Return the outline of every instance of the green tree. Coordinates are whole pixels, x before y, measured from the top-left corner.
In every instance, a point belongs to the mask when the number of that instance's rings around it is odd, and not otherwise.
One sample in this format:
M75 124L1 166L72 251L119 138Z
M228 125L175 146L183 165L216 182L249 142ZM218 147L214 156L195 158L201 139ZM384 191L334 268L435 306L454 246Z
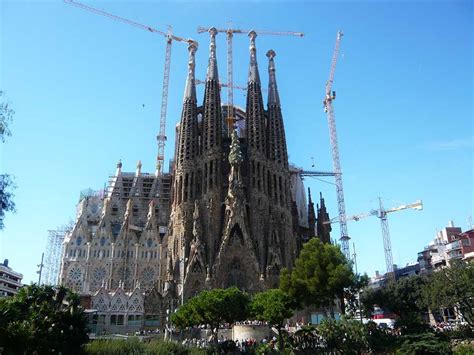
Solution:
M462 317L470 326L474 328L474 262L470 262L456 261L451 266L438 271L433 274L425 288L425 297L427 304L431 309L452 308L457 312L457 316Z
M4 222L5 212L15 212L15 205L13 199L13 195L12 191L15 187L12 177L8 174L0 174L0 230L4 229ZM5 143L6 137L11 136L11 132L8 126L11 124L14 113L7 102L0 101L0 140ZM0 90L0 98L4 96L4 92Z
M383 287L375 289L367 289L361 295L361 302L365 310L367 317L373 312L375 305L387 311L390 311L399 317L397 324L404 332L409 333L421 331L427 329L424 325L424 315L426 311L426 304L424 296L424 288L428 281L425 276L415 275L414 276L406 277L400 279L395 282L390 282Z
M88 341L86 325L87 319L80 305L78 295L63 287L41 286L34 284L22 288L13 298L0 298L0 343L4 348L5 354L30 353L35 351L41 354L53 351L71 354L81 353L81 345Z
M11 109L8 102L1 101L0 104L0 141L5 142L6 137L11 136L11 132L9 128L10 124L11 124L14 113L13 109ZM5 95L3 91L1 89L0 92L0 98Z
M248 317L248 311L250 300L249 295L235 287L224 289L215 289L201 292L196 296L190 299L183 305L179 307L176 313L172 314L171 320L174 325L181 329L201 325L208 325L211 331L212 339L217 344L219 325L226 323L231 324L244 320Z
M324 319L318 327L319 334L322 336L325 341L327 350L343 354L360 354L368 349L369 344L367 331L363 324L359 321L345 319L344 317L339 320L329 319Z
M311 305L324 308L330 317L334 319L334 302L337 297L341 297L345 289L355 284L356 278L349 263L338 247L327 243L323 243L317 238L313 238L304 244L300 254L296 260L295 265L291 271L287 269L283 269L280 279L280 289L289 294L291 298L295 301L298 308Z
M292 316L294 312L292 308L292 300L288 295L279 289L270 289L264 292L256 294L253 298L250 304L250 314L258 320L268 322L268 324L276 328L278 332L279 340L279 348L282 352L284 345L282 331L284 321Z
M344 297L346 308L346 314L352 317L355 317L358 311L362 312L362 307L360 301L360 294L363 289L367 287L369 280L367 273L362 275L356 274L354 280L354 282L348 287L344 289Z

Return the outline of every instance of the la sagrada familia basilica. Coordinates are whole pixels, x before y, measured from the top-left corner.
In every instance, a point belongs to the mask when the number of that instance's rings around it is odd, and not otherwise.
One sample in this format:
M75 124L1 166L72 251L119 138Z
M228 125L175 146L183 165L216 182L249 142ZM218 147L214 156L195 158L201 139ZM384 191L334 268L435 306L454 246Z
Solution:
M135 172L123 172L120 161L105 194L84 196L78 204L76 223L64 239L59 282L79 292L94 312L97 331L128 332L149 327L163 326L165 313L202 290L235 286L252 294L278 285L281 268L292 266L303 241L317 234L325 241L329 241L330 224L323 223L329 219L322 197L316 211L310 195L307 203L300 169L289 165L283 118L275 73L275 51L267 51L269 76L267 106L264 106L256 53L256 32L250 32L250 59L245 110L221 104L216 52L216 30L210 29L210 50L203 104L198 106L195 84L195 45L190 43L188 67L181 118L176 130L175 154L168 173L144 173L139 161Z

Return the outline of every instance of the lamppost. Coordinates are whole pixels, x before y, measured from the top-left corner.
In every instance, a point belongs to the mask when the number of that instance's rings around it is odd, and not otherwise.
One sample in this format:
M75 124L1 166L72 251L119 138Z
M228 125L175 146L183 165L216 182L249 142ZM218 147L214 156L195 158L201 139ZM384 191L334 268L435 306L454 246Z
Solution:
M168 307L166 310L166 316L165 335L165 340L169 338L171 341L172 335L172 327L171 316L172 314L175 310L174 303L174 299L172 298L170 298L169 302Z
M182 268L181 276L182 274L181 281L181 305L185 304L184 303L184 283L185 273L186 263L188 260L188 258L185 258L183 255L183 257L179 259L180 265L181 270Z

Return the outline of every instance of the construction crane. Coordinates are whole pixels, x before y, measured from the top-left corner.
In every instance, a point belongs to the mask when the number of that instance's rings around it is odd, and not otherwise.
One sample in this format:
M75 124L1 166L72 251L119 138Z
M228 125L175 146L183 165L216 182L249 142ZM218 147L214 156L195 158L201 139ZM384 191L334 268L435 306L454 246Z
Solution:
M216 29L217 32L227 33L227 77L228 81L227 83L228 105L228 115L227 120L230 125L234 121L233 98L233 88L236 88L233 84L233 49L232 42L233 34L247 34L252 30L236 29L232 29L229 23L229 28L225 29ZM259 35L269 35L292 36L303 37L304 33L299 32L287 31L270 31L260 30L255 32ZM201 33L208 32L212 28L198 27L196 32Z
M233 85L233 88L244 91L248 90L247 89L247 87L237 86L239 85ZM205 84L205 81L199 79L195 79L195 83L196 85ZM227 83L222 83L220 80L219 82L219 86L222 87L227 87L230 85Z
M314 171L300 170L299 174L300 172L301 177L322 177L333 176L337 175L333 172L321 171Z
M334 81L334 77L339 51L340 43L343 35L342 31L338 31L334 50L331 63L329 78L326 84L325 93L325 98L323 102L324 106L324 110L327 114L329 128L331 149L332 153L333 165L336 187L338 208L340 227L340 238L342 251L349 261L350 257L349 240L345 215L345 207L341 169L335 119L334 111L332 102L336 97L335 91L332 91L332 86Z
M166 123L167 113L168 93L170 72L171 56L172 42L175 41L190 44L198 45L198 43L192 39L180 37L172 34L172 27L168 26L167 32L161 31L146 25L141 24L134 21L111 14L99 9L71 0L64 0L64 2L92 12L130 25L144 30L164 36L166 40L165 62L164 67L163 82L159 132L157 136L158 147L157 160L157 171L158 175L161 175L164 164L164 152L165 144L167 139L166 134Z
M391 280L394 280L395 276L393 272L393 261L391 243L388 223L387 214L407 209L423 210L423 205L421 200L417 200L410 204L405 204L395 207L387 209L384 208L381 198L379 196L379 208L363 213L346 217L344 221L357 221L363 218L371 216L376 216L381 220L382 235L383 241L386 266L387 273L388 273ZM325 223L332 223L339 222L336 220L332 220Z

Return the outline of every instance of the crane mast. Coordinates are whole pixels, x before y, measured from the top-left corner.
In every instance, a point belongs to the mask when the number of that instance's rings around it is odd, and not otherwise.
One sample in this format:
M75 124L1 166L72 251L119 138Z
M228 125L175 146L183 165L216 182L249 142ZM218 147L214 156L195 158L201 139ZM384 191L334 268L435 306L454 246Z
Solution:
M387 217L387 213L382 203L382 200L379 196L379 205L378 216L380 220L381 224L383 243L384 247L384 251L386 266L386 270L389 275L390 280L395 280L395 276L393 272L393 261L391 244L390 235Z
M340 30L337 34L335 46L331 63L329 78L326 84L325 98L323 102L324 106L324 110L327 114L329 128L333 165L336 187L337 198L340 228L340 238L342 251L348 260L350 260L349 239L347 228L343 187L338 144L335 117L332 102L336 97L335 93L332 89L332 85L334 80L334 76L338 57L340 44L343 34Z
M384 208L381 197L379 197L379 208L371 210L372 211L349 216L345 218L345 221L357 221L363 218L371 216L376 216L380 219L381 223L383 243L384 247L384 251L386 266L387 273L389 274L389 280L391 281L395 280L395 275L393 271L393 260L391 242L388 221L387 214L400 211L407 209L423 210L423 204L421 200L417 200L410 204L406 204L391 208L387 209ZM336 223L341 221L335 219L331 219L333 220L324 223Z
M227 85L228 103L228 115L227 120L228 128L229 136L232 131L231 127L234 123L234 119L233 96L233 51L232 42L233 34L232 29L229 28L226 32L227 36L226 35L227 41L227 75L228 81Z
M167 113L168 93L170 73L171 56L172 42L175 41L186 43L188 44L193 43L197 46L197 42L191 39L187 39L172 34L172 27L168 25L168 29L166 33L146 25L124 18L114 15L104 11L81 3L73 0L63 0L66 3L83 9L109 18L144 30L164 36L166 40L166 46L164 68L161 106L159 132L157 136L158 147L156 169L158 176L162 174L162 170L164 165L164 151L166 140L166 125Z
M157 171L158 175L161 175L164 164L164 151L166 140L166 128L167 108L169 84L171 57L172 43L171 27L169 25L166 40L166 44L165 59L163 79L162 96L161 108L160 115L160 123L159 132L157 136L157 140L158 148L156 166Z

